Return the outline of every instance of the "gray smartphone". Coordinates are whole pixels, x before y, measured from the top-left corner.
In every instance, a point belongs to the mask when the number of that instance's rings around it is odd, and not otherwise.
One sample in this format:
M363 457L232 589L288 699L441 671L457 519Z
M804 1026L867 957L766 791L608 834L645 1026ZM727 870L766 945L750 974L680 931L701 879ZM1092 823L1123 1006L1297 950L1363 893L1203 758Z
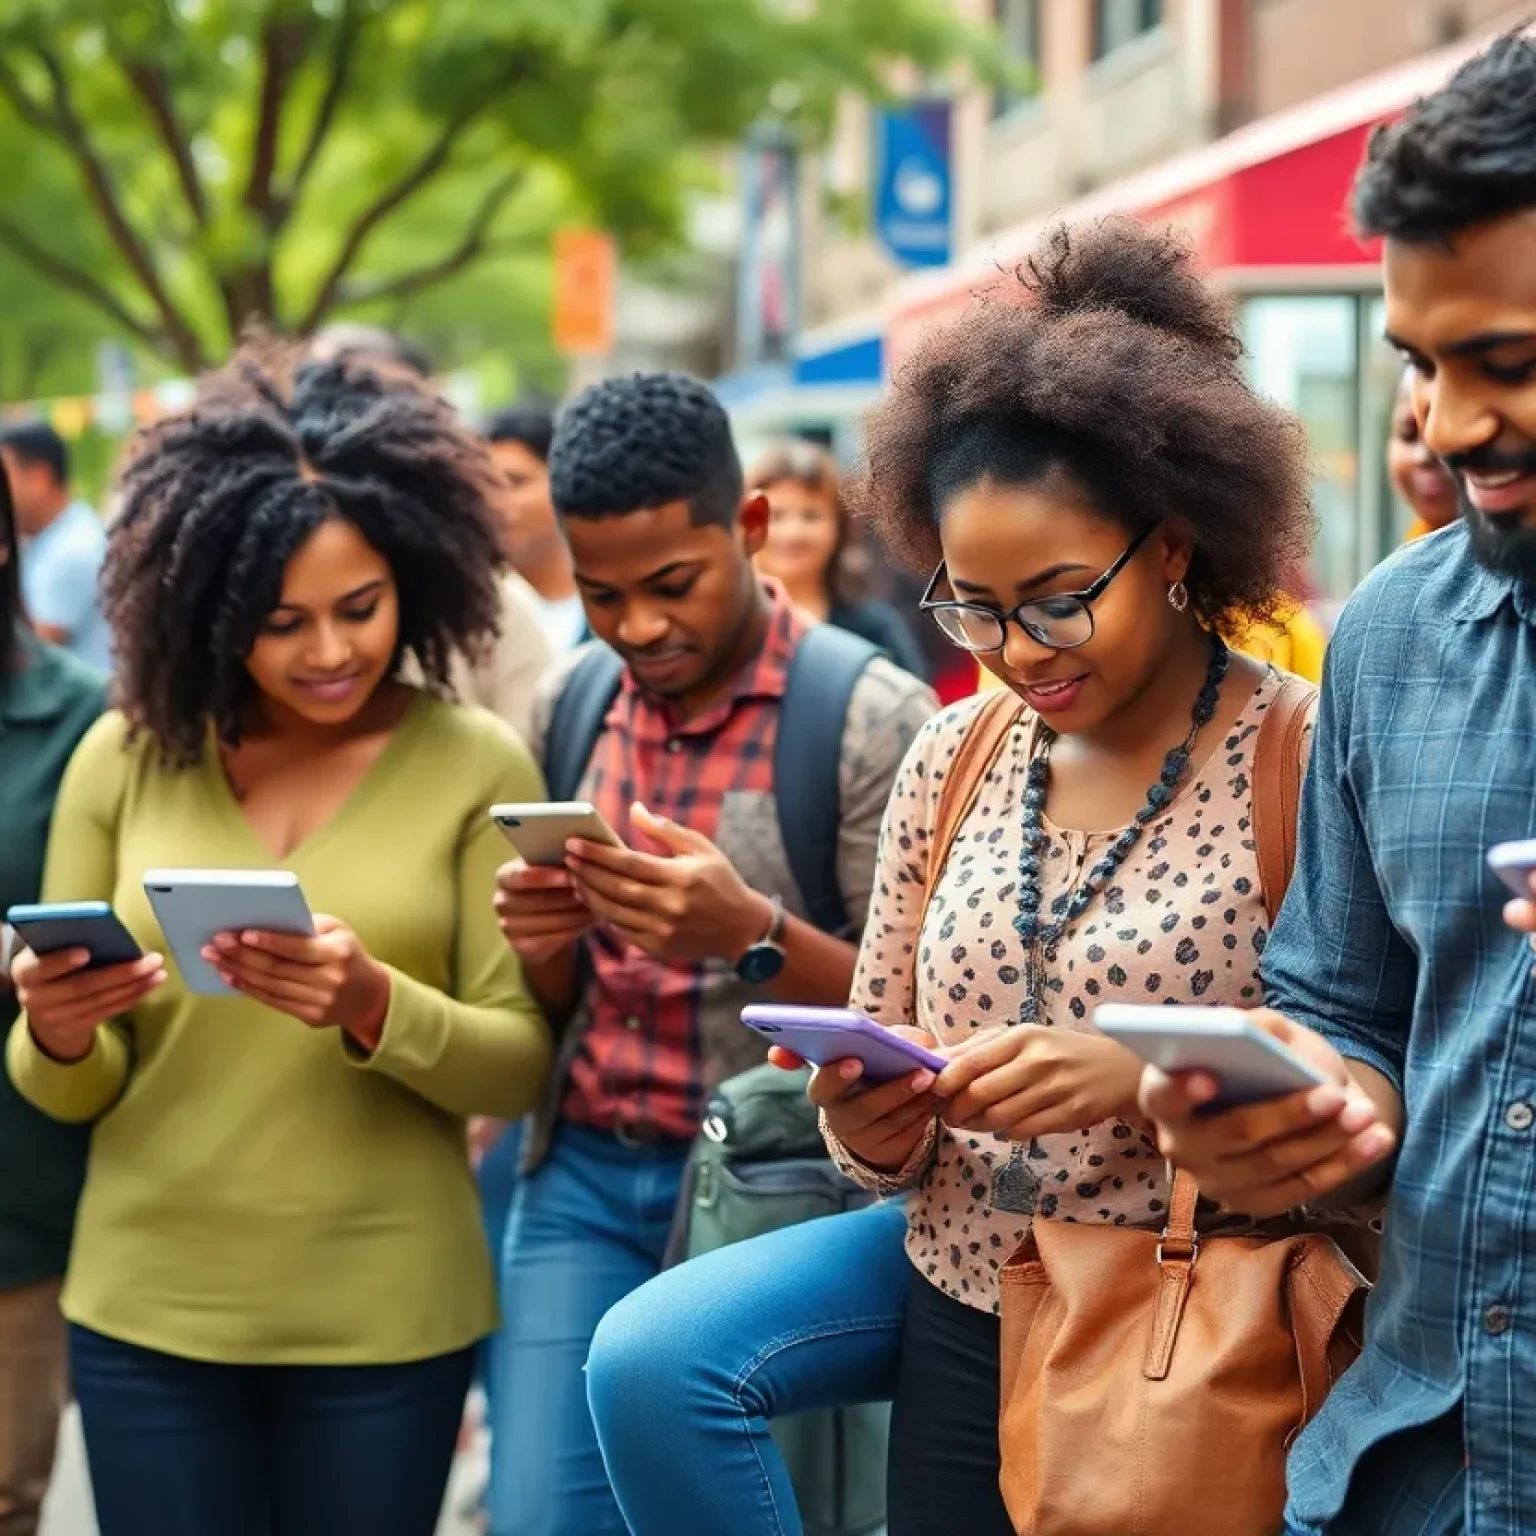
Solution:
M621 840L595 808L585 801L519 804L503 803L491 807L490 815L519 856L528 866L559 867L565 863L565 842L574 838L612 847L623 847Z

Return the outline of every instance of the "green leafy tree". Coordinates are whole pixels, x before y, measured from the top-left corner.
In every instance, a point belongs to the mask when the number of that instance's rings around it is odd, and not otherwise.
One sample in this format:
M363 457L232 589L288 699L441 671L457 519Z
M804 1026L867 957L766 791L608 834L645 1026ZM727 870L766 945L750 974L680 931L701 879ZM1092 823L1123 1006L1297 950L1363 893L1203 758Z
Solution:
M788 118L810 140L826 125L838 94L851 88L878 94L896 67L991 69L989 45L957 24L939 0L401 0L7 0L0 12L0 154L15 171L0 211L0 252L69 302L177 367L194 370L222 354L250 317L305 334L341 312L382 316L421 311L452 334L453 318L436 301L453 284L492 304L497 296L469 274L498 273L517 289L503 298L528 326L546 297L538 264L559 221L584 217L613 230L629 254L661 250L677 239L699 147L729 143L767 113Z

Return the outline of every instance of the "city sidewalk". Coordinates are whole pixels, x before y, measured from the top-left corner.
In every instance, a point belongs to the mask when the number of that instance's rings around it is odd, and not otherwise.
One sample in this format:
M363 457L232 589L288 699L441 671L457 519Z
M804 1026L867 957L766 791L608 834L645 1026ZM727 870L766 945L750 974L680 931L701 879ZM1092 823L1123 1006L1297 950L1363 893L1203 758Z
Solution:
M54 1485L43 1516L41 1536L97 1536L77 1416L72 1411L65 1422ZM475 1536L475 1527L462 1517L460 1506L483 1481L486 1468L486 1447L483 1437L478 1437L475 1445L456 1463L438 1536Z

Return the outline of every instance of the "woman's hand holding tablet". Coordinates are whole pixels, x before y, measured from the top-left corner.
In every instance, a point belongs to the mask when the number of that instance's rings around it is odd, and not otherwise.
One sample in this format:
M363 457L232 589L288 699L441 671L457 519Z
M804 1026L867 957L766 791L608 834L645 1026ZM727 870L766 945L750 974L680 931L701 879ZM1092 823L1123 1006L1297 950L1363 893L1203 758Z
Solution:
M312 915L295 876L287 871L177 870L160 869L146 872L143 883L188 989L201 995L244 996L316 1028L340 1027L368 1051L377 1047L391 996L388 970L373 960L350 927L337 917Z
M350 927L336 917L316 916L312 935L252 931L219 935L204 950L201 958L215 970L226 987L279 1012L286 1013L312 1028L340 1028L369 1053L378 1047L390 1001L391 984L387 968L374 961Z

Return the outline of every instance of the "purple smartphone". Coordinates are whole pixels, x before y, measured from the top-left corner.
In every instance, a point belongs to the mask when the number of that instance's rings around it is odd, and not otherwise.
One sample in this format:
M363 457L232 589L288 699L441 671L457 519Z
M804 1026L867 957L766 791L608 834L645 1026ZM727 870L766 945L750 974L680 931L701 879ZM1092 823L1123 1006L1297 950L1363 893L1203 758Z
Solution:
M864 1063L863 1081L874 1083L886 1082L925 1068L938 1074L948 1065L947 1059L899 1036L855 1011L787 1005L751 1005L743 1010L742 1022L774 1045L778 1045L818 1066L853 1057Z

